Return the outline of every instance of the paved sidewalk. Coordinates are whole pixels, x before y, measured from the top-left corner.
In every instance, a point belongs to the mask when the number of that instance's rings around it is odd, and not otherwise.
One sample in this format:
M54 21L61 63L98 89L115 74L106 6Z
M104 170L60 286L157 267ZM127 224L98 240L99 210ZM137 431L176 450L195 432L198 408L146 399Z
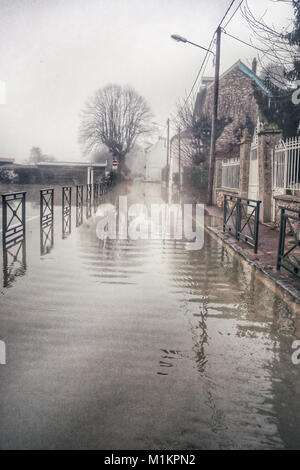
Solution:
M206 221L206 226L228 245L249 262L254 265L277 284L279 288L284 290L295 299L294 300L300 303L300 279L290 273L282 268L280 272L276 270L279 238L279 230L273 229L260 223L259 232L259 245L258 252L256 255L253 249L243 242L238 242L235 238L228 234L223 234L223 210L214 206L205 206L205 215L209 217Z

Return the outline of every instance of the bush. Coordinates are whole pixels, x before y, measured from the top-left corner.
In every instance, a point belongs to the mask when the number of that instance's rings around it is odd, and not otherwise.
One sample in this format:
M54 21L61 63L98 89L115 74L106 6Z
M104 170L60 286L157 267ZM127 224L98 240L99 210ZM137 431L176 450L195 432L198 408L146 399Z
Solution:
M208 184L208 170L202 168L198 166L189 166L191 167L186 167L184 170L184 179L183 179L185 187L192 187L202 192L203 191L207 190Z
M0 181L2 181L4 183L17 183L19 179L18 176L14 170L11 170L3 168L1 169L0 167Z

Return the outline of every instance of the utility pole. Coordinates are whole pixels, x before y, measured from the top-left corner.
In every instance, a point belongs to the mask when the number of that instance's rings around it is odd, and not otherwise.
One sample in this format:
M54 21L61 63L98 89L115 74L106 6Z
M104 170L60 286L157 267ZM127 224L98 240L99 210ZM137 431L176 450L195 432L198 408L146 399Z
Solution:
M167 124L167 168L169 165L170 148L170 120L168 117Z
M179 174L178 178L179 192L181 189L181 129L179 126L178 133L178 160Z
M167 153L166 170L166 176L167 186L169 183L169 176L170 168L169 170L170 160L170 120L168 117L167 122Z
M209 158L209 171L208 194L208 204L212 206L213 200L213 190L214 182L216 147L216 131L218 115L219 86L220 66L221 37L221 27L219 26L217 30L216 58L215 71L214 96L212 121L211 134L210 160Z

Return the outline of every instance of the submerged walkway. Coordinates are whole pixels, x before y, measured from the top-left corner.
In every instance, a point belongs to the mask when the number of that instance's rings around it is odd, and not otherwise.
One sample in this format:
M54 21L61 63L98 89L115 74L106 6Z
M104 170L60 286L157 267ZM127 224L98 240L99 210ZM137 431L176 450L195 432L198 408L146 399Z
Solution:
M215 206L205 206L206 214L212 217L214 221L213 226L209 228L214 234L251 264L255 266L277 285L280 289L291 296L294 300L300 304L300 279L294 276L284 269L277 271L277 263L279 236L279 230L270 227L260 223L259 232L259 244L257 255L250 246L243 242L239 242L232 236L223 232L223 210Z
M198 251L188 251L184 240L99 240L96 233L98 218L93 216L76 229L73 211L72 232L68 238L62 238L61 217L55 217L54 246L46 254L40 255L39 220L33 220L28 227L26 269L16 275L9 286L0 290L0 339L6 343L7 364L0 367L1 420L0 449L264 449L299 449L300 411L300 366L292 361L293 345L300 337L300 318L287 303L263 282L257 272L228 251L207 232L203 248ZM116 205L120 195L128 195L128 203L159 204L164 202L160 185L135 184L127 188L120 186L107 195L107 200ZM34 205L29 213L34 215ZM212 217L206 223L213 224Z

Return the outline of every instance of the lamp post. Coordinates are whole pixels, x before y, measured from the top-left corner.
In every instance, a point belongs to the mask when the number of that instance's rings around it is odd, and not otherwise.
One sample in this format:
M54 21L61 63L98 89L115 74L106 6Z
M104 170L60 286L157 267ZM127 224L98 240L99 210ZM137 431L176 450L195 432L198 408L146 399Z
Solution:
M200 45L190 41L187 39L179 35L175 34L174 34L170 36L172 37L171 38L176 41L179 42L187 43L195 46L201 49L211 53L214 55L216 55L212 51Z
M218 113L219 86L220 64L221 35L222 31L220 25L217 30L217 36L216 55L210 50L190 41L183 37L179 35L171 35L171 38L178 42L188 43L213 54L216 58L215 69L214 95L213 104L212 121L211 132L211 141L209 163L209 170L208 193L208 204L212 206L213 198L213 188L214 180L215 164L216 142L216 132Z

